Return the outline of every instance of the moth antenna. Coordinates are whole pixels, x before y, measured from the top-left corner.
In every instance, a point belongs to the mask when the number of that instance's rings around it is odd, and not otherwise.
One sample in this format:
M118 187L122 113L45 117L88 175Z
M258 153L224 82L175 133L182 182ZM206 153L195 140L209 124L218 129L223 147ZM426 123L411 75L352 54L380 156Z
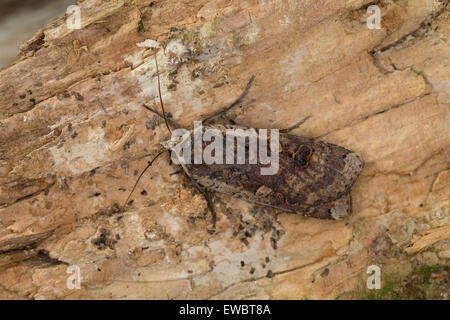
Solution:
M150 161L149 161L147 165L138 177L133 187L123 205L122 207L124 210L131 196L135 190L140 180L145 173L151 166L156 159L162 154L164 153L166 149L162 148L158 152L154 158ZM162 110L162 117L164 118L165 124L169 132L171 133L171 128L170 130L169 122L166 115L163 102L162 100L160 80L158 63L157 61L156 52L155 54L155 63L157 72L157 76L158 88L159 98ZM156 114L161 116L158 112L143 104L144 107L149 110L155 113Z
M145 168L138 177L134 185L127 198L122 207L124 210L132 194L136 188L140 180L144 174L150 167L153 163L160 155L164 153L166 149L163 148L159 150L157 154L152 160L148 162L147 166Z
M256 76L252 75L244 90L240 96L232 103L215 114L210 116L202 121L203 124L206 124L215 119L223 115L231 109L240 103L247 94Z
M311 118L311 115L309 115L307 116L292 126L288 128L282 129L279 130L280 133L287 133L293 130L298 128L299 127L309 119Z
M159 98L162 110L163 117L167 128L169 132L170 133L171 133L171 129L170 129L168 121L166 115L162 98L161 91L160 81L159 70L156 53L155 54L155 63L157 72L158 90L159 94Z

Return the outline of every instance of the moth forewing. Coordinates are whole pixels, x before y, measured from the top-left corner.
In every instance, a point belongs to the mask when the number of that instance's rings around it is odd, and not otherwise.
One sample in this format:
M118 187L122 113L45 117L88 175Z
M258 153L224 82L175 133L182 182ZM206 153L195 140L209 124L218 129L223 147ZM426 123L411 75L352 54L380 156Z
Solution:
M234 162L227 161L220 164L190 163L184 166L185 170L194 181L212 190L251 202L257 203L317 218L332 219L339 219L351 214L350 189L362 169L362 162L357 155L346 149L336 145L322 142L312 139L284 134L280 134L280 141L273 145L274 139L266 139L266 145L270 142L272 154L276 150L279 157L279 168L270 175L266 175L261 172L264 167L261 163L252 164L248 158L243 164L238 153L240 148L234 148L232 158ZM214 126L214 130L220 128L223 134L230 133L227 129L239 127L233 126ZM246 151L250 151L253 141L249 139L244 145ZM241 137L246 136L242 131L238 131Z

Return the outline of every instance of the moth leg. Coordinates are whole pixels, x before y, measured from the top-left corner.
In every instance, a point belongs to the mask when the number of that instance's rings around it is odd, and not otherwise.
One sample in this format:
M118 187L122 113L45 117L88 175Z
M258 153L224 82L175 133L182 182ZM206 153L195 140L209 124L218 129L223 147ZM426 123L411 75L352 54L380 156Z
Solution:
M334 201L330 202L314 207L309 208L303 215L321 219L339 220L351 215L352 211L352 200L350 194L346 194L339 198Z
M212 229L213 233L216 225L217 215L218 214L216 214L212 200L211 193L208 189L195 182L190 176L189 177L183 169L183 172L188 179L195 188L202 194L205 199L207 203L208 210L211 212L213 224L213 231Z
M279 132L282 133L287 133L299 127L308 120L311 116L312 115L309 115L307 116L292 126L284 129L280 129Z
M223 115L231 109L239 104L241 101L247 94L255 77L254 74L250 79L246 87L240 96L232 103L226 107L222 108L222 110L210 116L204 120L203 119L202 124L206 124L217 118L222 116Z

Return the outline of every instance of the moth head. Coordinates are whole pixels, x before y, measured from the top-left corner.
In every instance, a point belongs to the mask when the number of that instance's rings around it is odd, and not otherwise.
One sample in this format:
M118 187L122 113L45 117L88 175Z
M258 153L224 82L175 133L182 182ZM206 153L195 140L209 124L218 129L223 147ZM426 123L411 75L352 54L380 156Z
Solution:
M179 138L172 137L170 140L164 141L160 143L164 148L169 150L174 148L179 142L178 143Z

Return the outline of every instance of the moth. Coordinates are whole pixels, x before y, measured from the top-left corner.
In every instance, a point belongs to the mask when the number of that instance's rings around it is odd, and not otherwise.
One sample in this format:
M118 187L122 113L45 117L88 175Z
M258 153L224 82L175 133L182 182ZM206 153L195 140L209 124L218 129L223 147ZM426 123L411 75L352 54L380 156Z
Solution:
M211 200L211 192L218 192L253 203L280 209L284 211L321 219L341 219L350 215L352 211L352 204L350 192L363 167L363 162L357 154L340 146L308 138L287 134L290 130L302 124L307 117L294 126L280 131L276 147L278 154L278 169L274 174L266 175L261 174L262 164L239 163L235 161L218 163L185 163L185 155L180 152L180 146L182 142L192 142L196 133L194 129L188 131L181 137L171 139L162 143L162 147L139 176L125 203L127 203L141 177L157 158L167 150L175 154L179 161L183 172L196 188L204 195L213 216L213 224L215 224L216 217L213 204ZM247 129L249 128L233 125L209 124L214 120L222 116L231 109L239 104L249 90L254 78L252 77L240 97L234 102L217 113L202 121L202 131L213 130L224 135L230 129ZM170 127L179 128L177 124L166 116L161 94L158 65L155 55L155 60L158 79L158 88L162 113L155 110L144 104L145 108L164 119L167 129L171 132ZM265 142L273 153L272 136ZM250 142L246 140L245 145L246 152L249 152ZM230 156L236 161L237 154ZM195 157L193 149L190 158Z

